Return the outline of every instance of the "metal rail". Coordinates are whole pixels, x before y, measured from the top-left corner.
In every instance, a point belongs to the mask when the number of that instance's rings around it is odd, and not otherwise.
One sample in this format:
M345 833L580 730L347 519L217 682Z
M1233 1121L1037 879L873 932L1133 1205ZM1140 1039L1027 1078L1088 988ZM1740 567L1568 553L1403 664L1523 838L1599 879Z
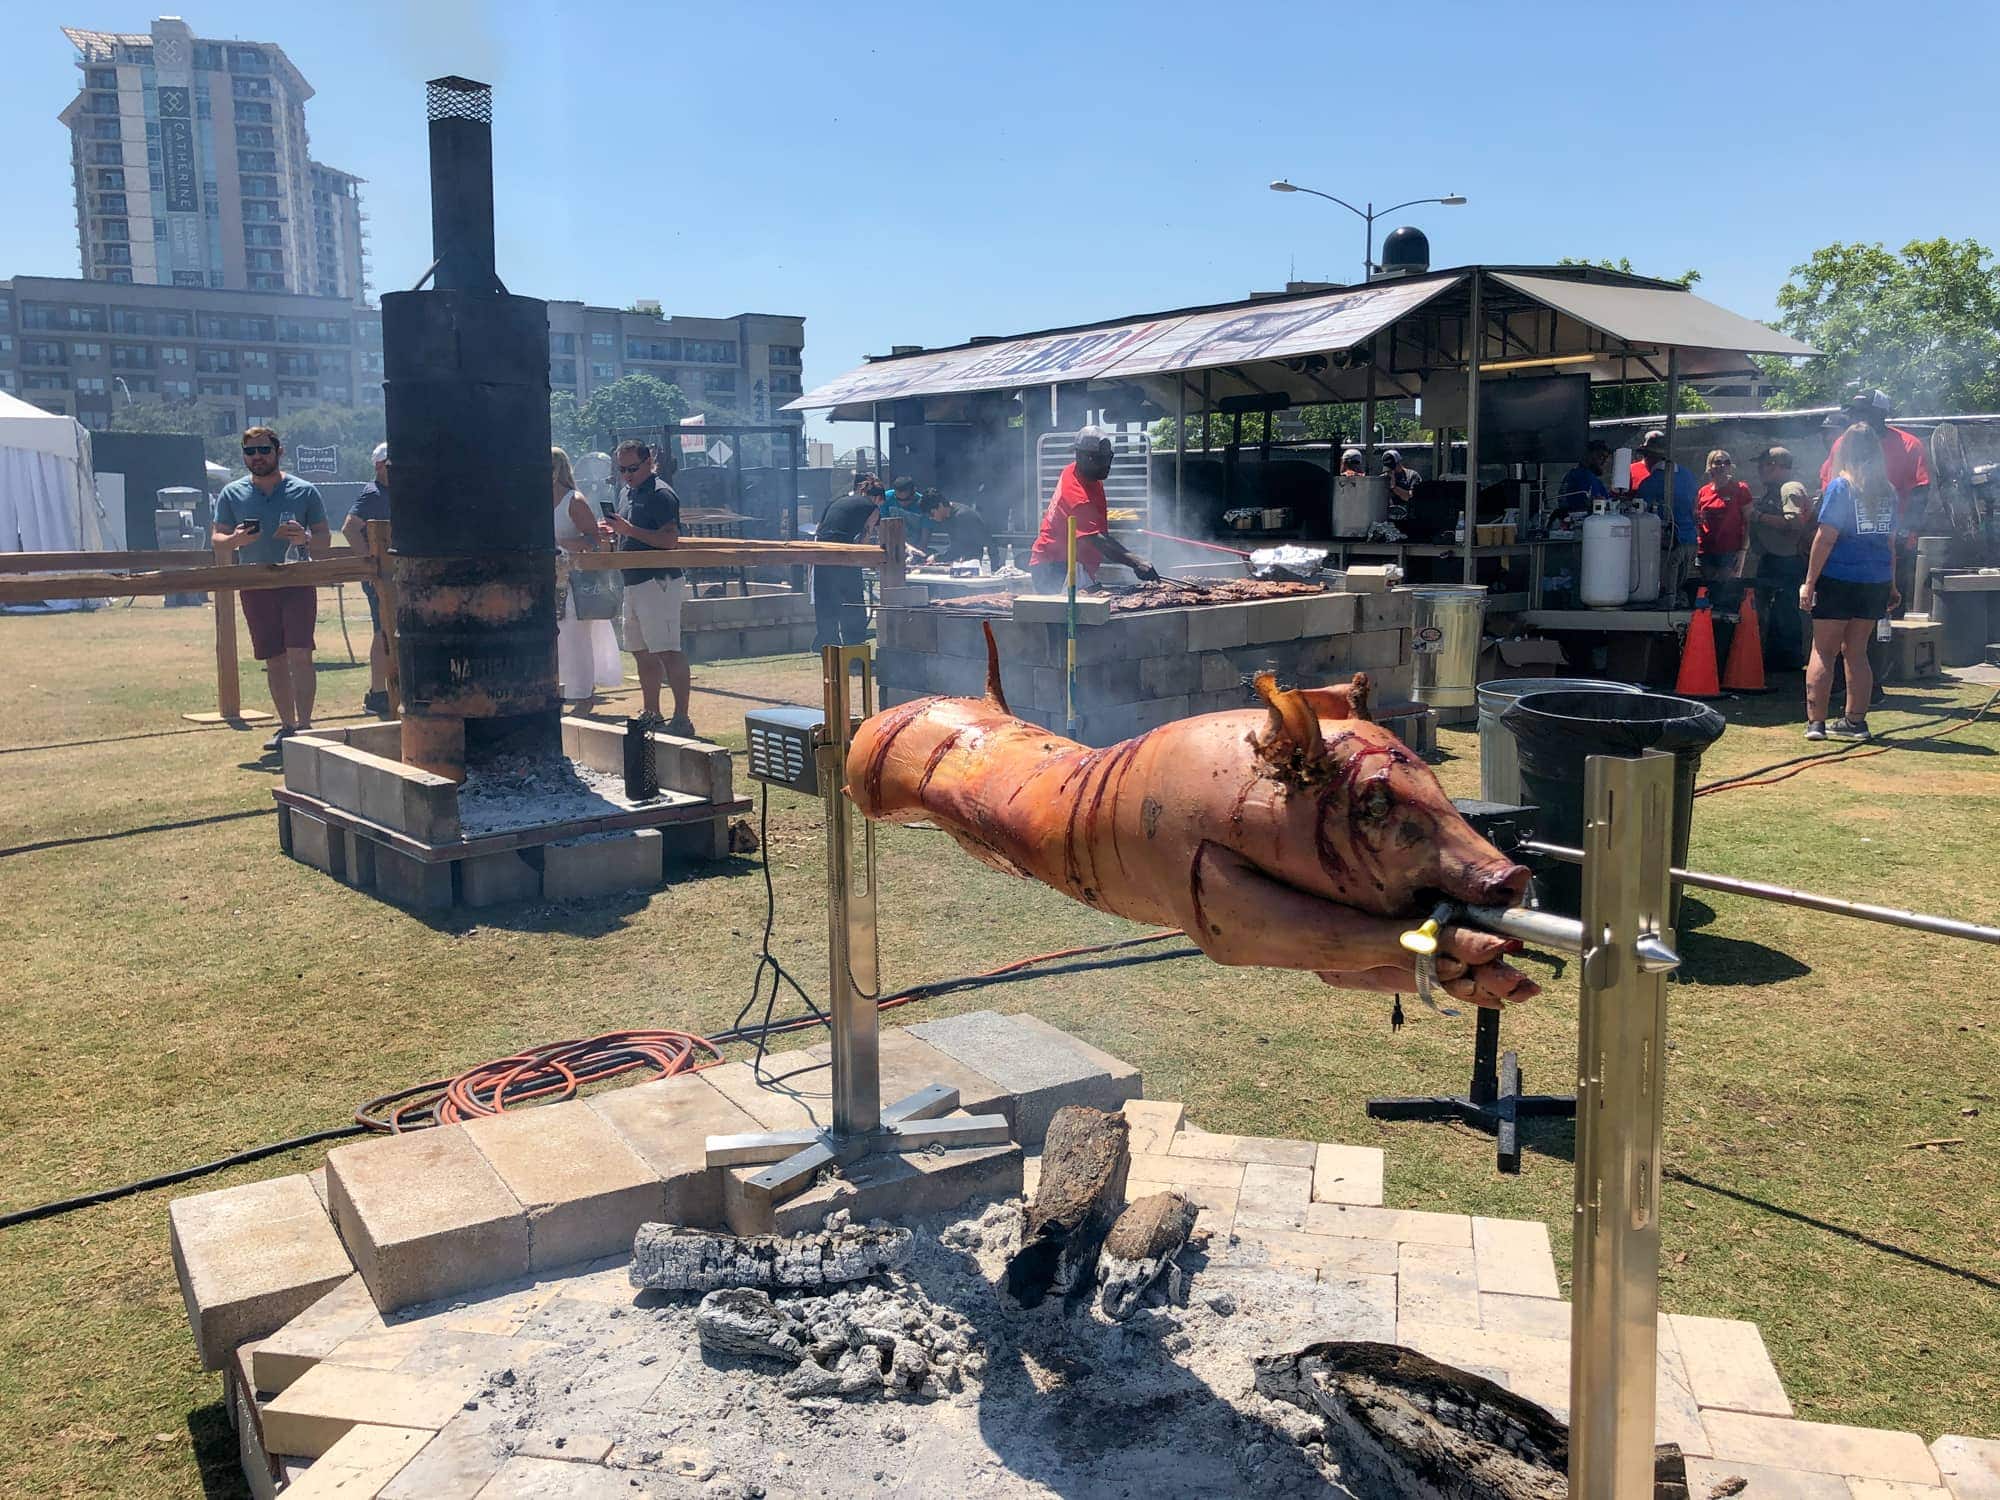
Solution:
M1669 873L1672 880L1693 887L1732 894L1939 935L2000 945L2000 928L1951 918L1841 899L1758 881L1674 868ZM1518 846L1525 851L1576 864L1583 864L1583 852L1575 848L1526 839ZM1542 941L1524 932L1509 932L1528 941ZM1552 939L1544 945L1558 948L1562 944ZM1505 913L1510 919L1518 913Z

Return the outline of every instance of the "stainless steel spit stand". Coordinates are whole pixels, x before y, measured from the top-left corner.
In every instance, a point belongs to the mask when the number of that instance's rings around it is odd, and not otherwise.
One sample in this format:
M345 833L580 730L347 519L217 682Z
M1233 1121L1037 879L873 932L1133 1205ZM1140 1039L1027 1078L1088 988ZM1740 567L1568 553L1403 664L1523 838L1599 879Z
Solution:
M871 649L863 645L823 648L824 728L814 752L817 788L824 804L827 836L829 976L832 1042L831 1065L832 1121L824 1128L708 1136L706 1158L709 1167L772 1164L744 1181L751 1202L772 1207L869 1156L1008 1143L1011 1131L1004 1115L947 1117L960 1106L957 1089L935 1083L884 1108L880 1099L879 1060L877 891L873 826L856 815L845 792L845 767L854 722L874 712Z

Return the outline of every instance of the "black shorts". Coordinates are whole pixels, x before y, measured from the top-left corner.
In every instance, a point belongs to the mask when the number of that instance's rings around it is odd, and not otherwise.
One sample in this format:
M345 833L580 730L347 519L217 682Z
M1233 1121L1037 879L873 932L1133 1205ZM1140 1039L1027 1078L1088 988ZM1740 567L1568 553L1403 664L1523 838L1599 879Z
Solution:
M1811 613L1813 619L1831 621L1879 619L1888 613L1890 582L1866 583L1822 577L1816 586L1815 601Z

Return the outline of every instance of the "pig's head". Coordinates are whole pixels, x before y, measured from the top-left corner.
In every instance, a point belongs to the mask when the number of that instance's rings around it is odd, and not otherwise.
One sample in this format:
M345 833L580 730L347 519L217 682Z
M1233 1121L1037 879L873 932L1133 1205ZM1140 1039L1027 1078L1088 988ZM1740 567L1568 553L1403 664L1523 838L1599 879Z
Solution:
M1457 811L1432 772L1392 731L1370 719L1367 675L1358 673L1349 686L1281 692L1267 675L1255 681L1271 715L1253 742L1270 775L1289 783L1314 820L1311 839L1329 898L1383 916L1417 915L1441 897L1472 905L1511 905L1524 892L1530 873L1482 838Z

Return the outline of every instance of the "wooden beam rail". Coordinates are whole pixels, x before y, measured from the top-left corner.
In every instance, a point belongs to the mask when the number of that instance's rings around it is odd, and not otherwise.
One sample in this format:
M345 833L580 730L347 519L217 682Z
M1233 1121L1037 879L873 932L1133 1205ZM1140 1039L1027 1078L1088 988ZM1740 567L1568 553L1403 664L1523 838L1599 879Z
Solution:
M206 547L196 550L0 553L0 575L59 572L90 572L205 567L212 564L211 552Z
M377 562L366 554L297 563L221 565L210 562L202 566L121 575L97 573L58 577L26 577L0 581L0 603L19 603L53 599L114 598L225 589L235 591L301 586L320 586L377 578Z

